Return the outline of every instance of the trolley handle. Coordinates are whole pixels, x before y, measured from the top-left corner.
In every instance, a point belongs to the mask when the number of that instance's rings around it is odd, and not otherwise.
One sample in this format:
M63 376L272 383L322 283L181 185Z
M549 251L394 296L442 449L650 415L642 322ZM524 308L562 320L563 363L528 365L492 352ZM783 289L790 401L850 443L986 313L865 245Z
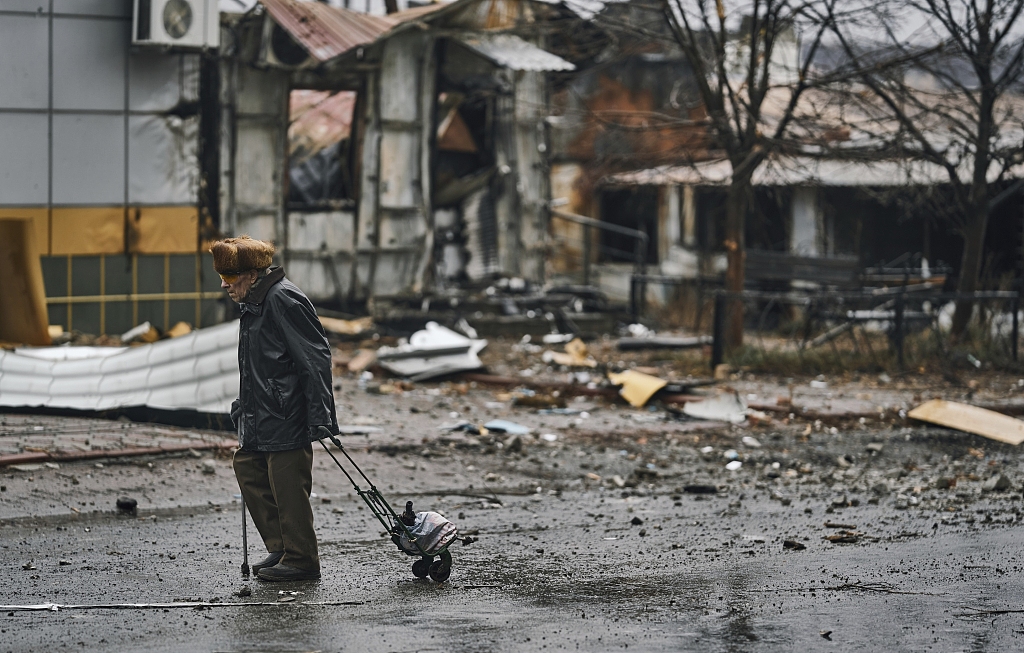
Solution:
M321 436L317 440L347 478L356 492L368 506L374 515L386 530L391 531L395 529L395 522L400 521L399 517L370 480L348 453L335 435L330 432L326 427L320 426L317 431ZM325 437L335 444L349 462L369 486L369 490L363 491L349 472L340 462L323 441ZM406 529L407 534L411 537L411 532Z
M326 427L322 425L318 427L318 431L322 434L317 440L321 440L327 438L341 450L345 450L340 440Z
M369 485L372 490L376 490L374 484L366 475L356 462L352 458L336 436L326 427L322 425L318 427L318 431L323 433L319 440L326 450L326 445L323 444L323 437L328 437L338 448L357 472L364 480Z

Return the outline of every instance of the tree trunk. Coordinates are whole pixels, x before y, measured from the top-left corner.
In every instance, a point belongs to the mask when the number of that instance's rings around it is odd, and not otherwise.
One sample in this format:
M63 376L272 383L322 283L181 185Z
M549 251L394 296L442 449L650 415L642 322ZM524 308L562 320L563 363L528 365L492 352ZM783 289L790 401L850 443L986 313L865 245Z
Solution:
M988 216L987 202L973 208L964 232L964 247L957 289L960 293L971 293L977 291L984 249L984 243L987 227ZM954 340L960 340L965 333L973 311L974 301L963 300L957 302L952 322L952 336Z
M741 173L738 177L734 168L732 180L728 189L726 212L726 234L725 245L727 252L727 267L725 279L725 288L727 292L738 293L743 291L745 278L745 227L750 181L750 175ZM744 306L742 300L736 299L728 302L728 312L725 328L725 341L727 350L742 346L744 331Z

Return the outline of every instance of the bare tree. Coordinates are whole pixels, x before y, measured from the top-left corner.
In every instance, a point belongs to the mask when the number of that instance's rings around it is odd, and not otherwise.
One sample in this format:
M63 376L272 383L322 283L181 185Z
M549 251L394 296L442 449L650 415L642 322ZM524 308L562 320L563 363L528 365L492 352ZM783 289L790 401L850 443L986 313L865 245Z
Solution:
M1021 163L1024 146L1021 127L1024 116L1024 99L1017 95L1024 66L1024 0L884 0L871 8L872 23L848 24L832 20L831 24L854 73L873 96L874 117L881 131L892 135L889 146L908 158L930 162L945 170L951 188L953 225L964 241L958 287L959 292L978 291L989 213L996 203L1007 196L1004 183L1012 167ZM966 301L957 303L953 321L954 338L964 334L974 303Z
M708 118L708 127L713 144L730 162L731 174L726 203L726 242L727 256L726 289L731 292L743 291L745 274L745 224L752 196L752 176L760 165L774 152L784 148L803 94L816 85L811 65L828 27L827 20L834 17L836 0L741 0L728 8L726 0L664 0L664 11L676 39L694 73L694 78ZM726 345L731 348L743 344L743 309L741 301L731 302L726 330ZM779 66L782 52L785 48L795 49L792 66ZM798 31L807 39L799 45Z

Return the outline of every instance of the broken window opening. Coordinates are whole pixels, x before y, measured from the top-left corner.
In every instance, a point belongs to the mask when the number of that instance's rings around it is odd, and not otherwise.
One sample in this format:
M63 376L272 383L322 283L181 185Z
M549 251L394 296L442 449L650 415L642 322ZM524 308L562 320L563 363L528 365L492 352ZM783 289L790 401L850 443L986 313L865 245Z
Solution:
M288 208L292 210L313 210L351 208L356 198L355 168L351 134L357 93L352 91L323 91L300 89L290 93L289 156L289 177Z
M658 188L654 186L640 186L626 189L606 189L601 193L600 216L602 221L619 226L644 231L648 237L644 263L649 264L659 263L658 248ZM600 244L598 261L602 263L636 263L636 238L606 230L600 230Z
M500 193L499 177L496 173L496 145L497 137L496 104L501 85L494 65L452 40L445 40L440 50L434 123L435 151L432 177L437 277L439 283L489 279L498 272L498 225L496 207Z
M493 98L487 94L451 92L440 92L437 99L436 162L434 173L434 204L438 211L452 213L445 219L434 219L438 233L435 242L445 251L437 253L436 260L444 262L443 269L439 271L439 278L463 282L467 276L475 279L489 277L497 268L497 225L494 204L496 195L491 187L495 169L489 128L492 123Z

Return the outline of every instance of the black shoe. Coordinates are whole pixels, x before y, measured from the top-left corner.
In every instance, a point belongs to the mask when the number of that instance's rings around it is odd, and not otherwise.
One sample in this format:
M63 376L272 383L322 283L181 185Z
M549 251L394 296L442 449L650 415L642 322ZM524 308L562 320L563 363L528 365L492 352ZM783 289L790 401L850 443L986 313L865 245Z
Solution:
M281 551L279 552L272 552L263 560L257 563L254 563L251 568L254 575L257 575L261 569L272 567L278 564L285 552Z
M275 582L286 581L295 581L318 580L322 577L319 571L309 571L295 568L285 564L278 564L274 566L262 568L257 575L260 580Z

